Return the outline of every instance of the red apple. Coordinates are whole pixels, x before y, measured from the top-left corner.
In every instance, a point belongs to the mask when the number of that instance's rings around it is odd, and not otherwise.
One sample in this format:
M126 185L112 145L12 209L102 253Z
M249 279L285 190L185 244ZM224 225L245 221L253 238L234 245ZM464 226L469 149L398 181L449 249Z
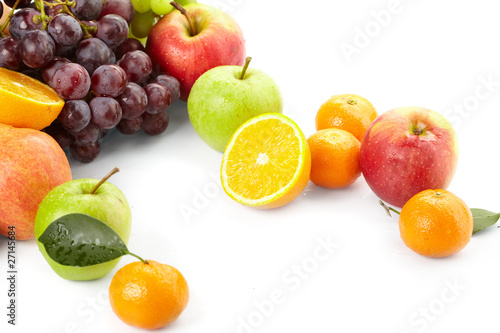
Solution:
M426 189L447 188L453 178L456 168L458 156L458 146L456 134L451 124L439 113L421 107L405 107L391 110L384 113L374 120L362 139L360 151L360 165L365 179L369 186L379 198L394 206L401 207L414 195Z
M150 31L147 42L146 49L156 67L176 78L180 83L181 99L186 101L192 86L198 77L211 68L223 65L243 65L245 61L245 55L244 38L241 30L237 23L226 13L209 5L193 3L185 6L186 16L178 10L174 10L160 19ZM187 18L188 16L194 28L193 33Z
M72 179L68 160L64 152L56 141L46 133L32 129L16 128L8 125L0 124L0 234L6 236L9 231L9 227L15 227L15 238L21 240L33 238L35 217L40 203L47 193L55 187Z

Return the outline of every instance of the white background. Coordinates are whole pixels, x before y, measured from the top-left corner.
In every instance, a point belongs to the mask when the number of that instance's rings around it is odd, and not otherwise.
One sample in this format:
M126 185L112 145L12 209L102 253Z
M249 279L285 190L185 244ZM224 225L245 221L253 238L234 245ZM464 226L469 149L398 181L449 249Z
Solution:
M399 236L397 217L388 218L362 177L354 185L342 190L326 190L309 183L303 194L290 204L279 209L264 211L244 207L233 201L222 191L218 177L222 154L214 151L200 140L191 127L184 102L179 102L170 108L171 122L166 132L155 138L141 134L129 137L114 132L104 139L100 156L91 164L82 164L70 159L74 178L101 178L116 165L122 170L110 180L124 192L132 208L133 224L129 248L142 256L175 266L184 274L190 287L191 298L185 313L164 332L188 333L211 332L223 333L312 332L498 332L500 231L496 226L475 235L463 252L445 259L431 259L420 256L406 248ZM498 123L500 119L499 21L497 7L492 0L463 1L401 0L323 1L206 0L212 4L223 5L242 27L246 39L247 53L253 57L252 66L270 74L280 86L284 99L284 113L296 121L307 136L314 134L314 117L319 106L333 94L354 93L369 99L380 113L399 106L423 106L447 115L458 132L460 154L457 172L449 189L474 207L500 211L496 190L500 185L498 175ZM141 331L124 324L114 315L107 300L107 289L114 272L135 258L125 256L116 269L104 278L88 282L64 281L52 271L32 241L17 242L18 276L17 327L6 325L7 285L4 272L0 274L0 326L2 332L136 332ZM6 273L6 242L0 240L0 268ZM330 253L319 249L323 241L337 244ZM346 56L340 47L355 47L357 53ZM187 206L197 213L189 216L180 214ZM392 9L389 17L379 13Z

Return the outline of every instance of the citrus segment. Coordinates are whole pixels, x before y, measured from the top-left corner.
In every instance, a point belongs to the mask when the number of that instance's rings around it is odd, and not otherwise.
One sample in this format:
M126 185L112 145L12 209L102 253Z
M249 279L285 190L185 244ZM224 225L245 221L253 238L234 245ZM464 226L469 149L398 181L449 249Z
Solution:
M58 116L64 105L64 100L51 88L43 83L24 74L2 68L0 68L0 106L0 123L11 125L15 127L26 128L30 128L40 130L50 125Z
M281 206L293 200L303 191L309 179L311 162L310 152L305 136L295 122L282 114L274 113L268 113L253 118L241 125L233 135L226 148L223 157L221 171L221 179L224 190L231 198L244 205L262 208L273 208Z

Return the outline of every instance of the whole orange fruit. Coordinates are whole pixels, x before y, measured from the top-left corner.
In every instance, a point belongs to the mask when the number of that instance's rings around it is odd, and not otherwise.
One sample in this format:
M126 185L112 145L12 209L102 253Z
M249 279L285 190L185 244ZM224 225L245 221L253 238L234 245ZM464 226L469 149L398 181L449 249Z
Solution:
M352 134L361 142L365 132L374 119L379 115L371 103L366 99L360 96L352 94L343 94L341 95L335 95L329 98L319 109L316 115L316 129L318 130L330 128L336 128L346 130Z
M399 220L399 226L401 237L406 245L414 251L422 255L430 257L445 257L456 253L463 249L469 242L473 231L473 218L470 210L463 200L447 190L439 189L429 189L418 193L405 203L402 209Z
M319 186L332 189L345 187L353 183L361 174L361 170L359 162L360 146L360 142L349 132L339 129L326 129L318 131L307 139L311 153L311 171L310 178L313 183Z
M175 321L183 311L187 305L189 297L189 291L187 283L182 274L174 267L150 260L145 263L141 261L131 263L121 268L112 279L109 289L109 297L112 309L119 318L128 325L148 329L157 329L168 325Z

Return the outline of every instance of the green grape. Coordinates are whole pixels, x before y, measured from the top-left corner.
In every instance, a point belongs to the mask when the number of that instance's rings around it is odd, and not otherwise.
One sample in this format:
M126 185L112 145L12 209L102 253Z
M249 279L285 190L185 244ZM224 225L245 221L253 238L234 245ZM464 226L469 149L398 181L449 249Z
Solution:
M172 11L174 6L170 5L171 0L150 0L151 9L155 14L160 15L165 15Z
M130 25L130 30L133 35L134 36L139 39L147 37L151 29L156 22L157 17L152 11L148 11L144 13L140 13L136 12Z
M197 3L197 0L179 0L177 1L180 5L184 6L188 4L195 3Z
M131 1L136 12L141 13L145 13L149 11L151 9L150 0L131 0Z

